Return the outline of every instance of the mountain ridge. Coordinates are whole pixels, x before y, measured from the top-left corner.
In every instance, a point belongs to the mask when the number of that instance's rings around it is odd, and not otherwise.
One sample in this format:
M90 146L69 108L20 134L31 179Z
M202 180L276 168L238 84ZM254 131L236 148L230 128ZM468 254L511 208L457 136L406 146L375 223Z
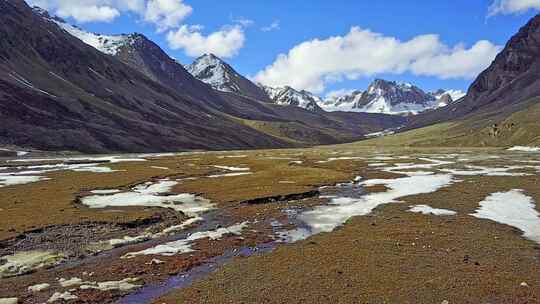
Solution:
M262 101L269 102L269 98L263 90L246 78L240 74L230 65L218 57L212 54L205 54L195 59L193 63L186 66L187 71L196 78L208 84L219 91L229 92L246 96Z

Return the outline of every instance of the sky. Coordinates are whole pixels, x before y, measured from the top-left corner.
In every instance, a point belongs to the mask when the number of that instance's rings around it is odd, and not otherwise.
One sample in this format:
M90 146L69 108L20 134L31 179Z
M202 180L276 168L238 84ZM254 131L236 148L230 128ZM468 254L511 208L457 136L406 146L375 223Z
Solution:
M376 78L412 83L427 91L441 88L466 90L477 75L486 68L513 34L540 10L540 0L397 0L375 1L353 0L230 0L226 1L212 0L25 0L31 5L37 5L88 31L105 34L142 33L162 47L168 54L183 63L190 63L197 57L205 53L214 53L232 65L238 72L266 85L276 86L289 85L297 89L306 89L320 95L338 95L353 90L364 90Z

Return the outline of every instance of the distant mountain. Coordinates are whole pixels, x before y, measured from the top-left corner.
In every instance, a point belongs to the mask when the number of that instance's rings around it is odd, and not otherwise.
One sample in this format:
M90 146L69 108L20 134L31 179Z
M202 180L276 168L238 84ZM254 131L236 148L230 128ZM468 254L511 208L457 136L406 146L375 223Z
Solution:
M409 122L402 130L409 131L402 135L409 144L427 145L468 146L540 145L540 14L534 17L511 38L489 67L478 76L469 88L467 94L457 102L452 103L445 107L424 113L410 118ZM418 130L412 130L422 127L426 127Z
M310 111L317 112L324 111L319 105L319 103L322 103L322 99L309 92L304 90L300 91L294 89L288 86L275 88L262 86L262 87L266 93L274 103L279 105L294 106L302 108Z
M377 79L371 83L366 91L356 91L342 96L327 100L322 103L323 108L328 111L346 111L375 113L396 114L400 115L407 114L417 114L424 111L447 105L457 99L461 98L464 94L454 90L452 91L439 90L432 93L427 93L418 87L408 83L400 83Z
M186 66L187 70L196 78L212 86L214 89L225 92L230 92L249 97L262 101L269 101L268 97L263 90L252 82L237 72L228 64L213 54L206 54L196 59L191 65Z

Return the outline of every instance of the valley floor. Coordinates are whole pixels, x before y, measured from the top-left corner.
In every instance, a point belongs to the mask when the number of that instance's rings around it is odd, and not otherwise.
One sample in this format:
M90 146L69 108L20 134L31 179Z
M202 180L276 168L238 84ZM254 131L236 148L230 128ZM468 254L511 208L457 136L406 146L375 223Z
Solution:
M540 186L540 153L497 149L438 148L408 149L343 145L308 149L100 156L30 159L25 156L0 162L0 303L387 303L540 303Z

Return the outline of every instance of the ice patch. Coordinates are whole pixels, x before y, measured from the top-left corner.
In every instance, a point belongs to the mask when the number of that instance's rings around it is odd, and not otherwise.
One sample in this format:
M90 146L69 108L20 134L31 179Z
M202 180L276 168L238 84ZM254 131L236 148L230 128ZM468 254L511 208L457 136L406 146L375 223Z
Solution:
M151 168L163 170L171 170L167 167L153 166L151 166Z
M361 160L366 158L360 157L337 157L335 158L330 158L325 161L319 161L316 163L326 163L335 161L344 160Z
M120 190L116 189L110 189L108 190L92 190L91 193L94 194L102 194L100 195L108 194L112 194L121 192Z
M133 237L129 236L125 236L121 238L107 240L93 243L88 246L86 250L96 253L111 249L144 242L153 239L159 238L173 233L179 231L183 230L195 223L204 220L200 217L195 217L189 219L185 221L179 225L175 225L167 228L158 233L145 233L138 236Z
M380 185L386 186L389 190L385 192L367 194L359 198L345 197L332 198L329 204L317 207L310 211L307 211L297 216L308 228L299 228L303 231L295 230L286 233L298 239L298 235L307 236L324 232L330 232L343 224L352 217L366 215L370 213L377 207L384 204L397 203L399 198L412 195L416 195L434 192L455 182L450 174L434 174L432 175L416 175L394 179L375 179L362 182L361 185L367 186ZM306 233L305 229L309 229L309 233Z
M47 302L48 303L52 303L56 302L60 300L65 301L77 300L78 298L78 296L72 294L68 291L67 291L63 293L57 292L55 292Z
M124 291L128 291L142 287L142 285L132 284L140 280L137 278L127 278L120 281L114 281L100 282L88 284L81 285L80 288L81 290L94 289L102 291L108 291L115 290Z
M540 147L524 146L515 146L506 150L511 151L529 152L540 152Z
M167 234L174 232L183 230L197 222L203 221L203 218L199 217L196 217L189 219L182 223L182 224L169 227L163 230L162 233Z
M226 158L245 158L248 156L246 155L228 155L224 156L219 156L217 157L221 159Z
M234 173L220 174L207 176L210 178L215 178L228 177L232 177L248 175L254 174L251 172L235 172L237 173Z
M407 170L422 169L432 169L436 167L445 165L454 164L454 162L428 158L418 158L418 160L424 161L429 163L422 164L412 163L397 163L390 167L383 168L384 171L392 173L399 173ZM406 174L408 173L403 173Z
M212 166L219 169L222 169L230 171L250 171L250 168L238 167L221 166L214 165L216 166Z
M409 211L415 213L421 213L425 215L433 215L446 216L455 215L458 213L452 210L444 209L433 208L427 205L416 205L410 207Z
M497 192L490 195L483 201L479 203L480 207L472 216L483 219L487 219L515 227L524 232L523 236L540 244L540 215L536 209L533 199L523 193L523 190L515 189L507 192Z
M109 173L120 171L118 170L112 170L110 167L100 166L100 163L95 163L73 164L60 163L60 164L41 165L19 166L5 169L20 170L18 171L0 173L0 187L1 187L31 183L50 179L42 176L43 174L63 170L69 170L77 172Z
M18 298L0 298L0 304L18 304L19 302Z
M5 262L0 265L0 278L12 277L29 273L39 269L52 267L61 263L66 259L63 255L49 251L30 251L26 252L21 252L6 256L0 257L0 262Z
M4 173L0 173L0 188L8 186L19 185L31 183L49 179L41 176L27 175L29 176L17 176L9 174Z
M217 240L228 234L240 235L243 229L245 229L248 225L248 221L225 228L220 228L216 230L192 233L188 238L163 244L142 251L129 253L122 257L125 258L132 258L141 255L155 255L172 256L178 254L186 253L196 251L191 248L192 242L202 239L208 238L212 240Z
M47 290L50 286L50 284L46 283L41 283L43 284L38 284L30 286L27 288L29 292L35 293Z
M527 173L520 173L508 172L510 171L520 169L524 169L529 166L508 166L500 168L493 168L478 166L473 166L469 165L464 167L468 170L450 169L440 169L440 171L450 173L455 175L468 176L473 176L477 175L486 176L527 176L532 175Z
M74 277L70 279L65 279L63 278L59 279L59 282L62 287L67 288L65 287L79 286L85 283L82 279L75 277Z
M72 171L79 172L83 172L102 173L108 173L117 172L121 170L114 170L108 167L100 166L90 166L86 167L82 166L83 167L75 168L71 168Z
M154 207L167 208L182 212L188 215L193 216L212 209L215 206L208 200L193 194L168 194L178 181L162 180L155 183L148 182L134 187L128 192L117 193L109 195L95 195L82 198L81 203L91 208L124 207L140 206L147 207Z

